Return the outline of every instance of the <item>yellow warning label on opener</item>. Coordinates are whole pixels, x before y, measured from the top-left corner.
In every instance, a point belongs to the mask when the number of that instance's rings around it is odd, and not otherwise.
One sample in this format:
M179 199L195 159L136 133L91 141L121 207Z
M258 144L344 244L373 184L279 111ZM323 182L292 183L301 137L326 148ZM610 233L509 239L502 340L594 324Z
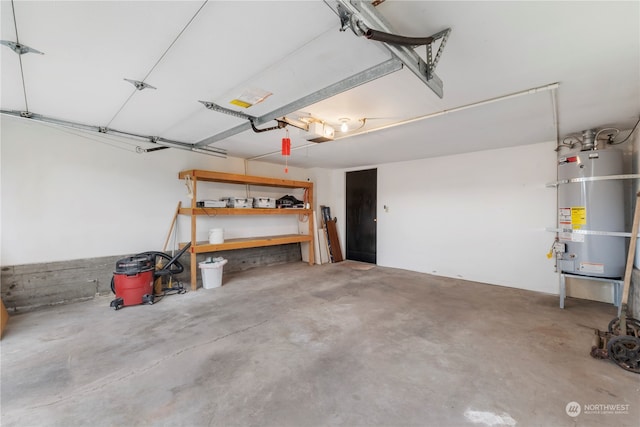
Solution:
M586 207L582 206L583 207L571 207L571 222L574 229L580 229L582 225L586 225Z
M236 99L232 99L234 100L230 101L231 104L239 106L243 108L248 108L252 106L253 104L250 103L242 100Z

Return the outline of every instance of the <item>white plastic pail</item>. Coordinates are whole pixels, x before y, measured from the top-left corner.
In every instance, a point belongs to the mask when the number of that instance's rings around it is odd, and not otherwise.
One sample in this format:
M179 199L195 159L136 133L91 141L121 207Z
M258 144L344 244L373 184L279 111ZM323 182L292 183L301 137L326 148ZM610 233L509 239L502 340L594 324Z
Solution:
M206 289L210 289L220 287L222 283L223 267L228 261L222 258L214 258L213 262L200 262L199 266L201 270L203 287Z
M209 243L212 244L219 244L224 242L224 238L223 229L219 228L214 228L209 230Z

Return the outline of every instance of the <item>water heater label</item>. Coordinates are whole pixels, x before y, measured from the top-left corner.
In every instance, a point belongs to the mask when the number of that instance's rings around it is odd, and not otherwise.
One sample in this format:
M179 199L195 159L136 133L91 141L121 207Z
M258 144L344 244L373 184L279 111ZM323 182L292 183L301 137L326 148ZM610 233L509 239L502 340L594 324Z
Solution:
M581 234L569 232L560 232L559 235L559 241L568 242L584 242L585 238L584 234Z
M576 242L584 242L584 235L571 232L571 230L580 230L584 224L586 226L586 207L582 206L575 207L560 208L558 217L559 227L563 231L559 233L559 241Z
M559 208L559 215L558 220L560 228L565 229L573 229L577 230L582 228L583 225L586 225L586 207L582 206L575 206L577 207L563 208Z
M603 274L604 272L604 264L600 263L581 262L579 266L579 270L582 272L589 273L596 273Z
M560 208L558 215L559 228L565 231L559 232L559 241L572 241L572 234L569 230L571 229L571 208Z
M580 229L582 225L586 225L586 207L583 206L579 207L571 207L571 222L574 229Z

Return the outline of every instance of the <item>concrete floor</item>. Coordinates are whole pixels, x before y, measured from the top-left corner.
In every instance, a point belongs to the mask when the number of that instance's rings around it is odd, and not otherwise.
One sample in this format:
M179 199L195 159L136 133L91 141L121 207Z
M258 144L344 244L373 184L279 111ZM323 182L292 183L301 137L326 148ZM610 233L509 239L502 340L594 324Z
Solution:
M123 426L142 425L165 426L384 426L407 425L432 426L638 426L640 418L640 377L612 364L589 357L593 328L605 328L616 312L612 305L568 298L566 310L559 310L556 296L480 284L381 267L365 271L346 263L310 267L300 262L225 275L223 287L168 297L152 306L126 307L117 312L109 308L110 296L11 317L1 345L1 425L6 426ZM608 413L592 405L593 413L569 417L564 409L572 400L582 405L622 404L622 414Z

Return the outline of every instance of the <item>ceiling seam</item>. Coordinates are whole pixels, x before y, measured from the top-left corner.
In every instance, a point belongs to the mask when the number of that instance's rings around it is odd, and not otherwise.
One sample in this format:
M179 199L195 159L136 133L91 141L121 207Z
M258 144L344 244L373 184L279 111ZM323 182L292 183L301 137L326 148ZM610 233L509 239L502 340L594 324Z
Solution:
M241 82L233 85L234 88L245 86L250 82L255 80L287 59L306 48L311 43L331 32L336 30L337 26L333 26L325 31L324 31L288 52L256 73L245 79ZM229 132L231 132L231 137L241 131L235 132L236 127L233 127L212 136L219 135ZM208 140L211 136L198 141L197 141L195 145L201 147L210 144L203 144L203 141ZM246 126L241 130L244 131L250 129L249 123L244 123L237 126ZM212 98L217 99L224 95L224 93L217 95ZM165 131L174 128L175 124L167 128ZM188 115L191 116L192 112Z
M195 13L189 20L183 28L177 35L160 57L147 73L142 80L143 83L146 80L165 57L169 51L195 19L204 7L208 2L210 0L205 0ZM107 124L107 128L113 122L132 98L139 90L135 88L126 100Z
M23 67L22 56L23 55L19 54L18 55L21 77L25 106L25 112L29 112L28 102L27 95L26 86ZM11 0L12 11L16 40L16 45L20 45L17 26L17 21L15 13L15 9L14 0Z
M310 44L319 39L327 34L336 30L337 26L333 26L325 31L324 31L300 45L295 48L284 55L280 57L269 65L245 79L240 83L236 84L235 87L244 86L250 82L255 80L270 70L279 65L283 63L286 59L290 58L307 48Z
M106 125L108 128L111 124L116 118L128 103L132 98L138 90L134 89L133 91L128 97L125 101L120 107L115 114L109 121Z
M195 13L180 32L168 47L151 69L142 80L144 82L150 75L164 58L169 51L182 35L195 19L197 16L208 2L210 0L205 0Z

